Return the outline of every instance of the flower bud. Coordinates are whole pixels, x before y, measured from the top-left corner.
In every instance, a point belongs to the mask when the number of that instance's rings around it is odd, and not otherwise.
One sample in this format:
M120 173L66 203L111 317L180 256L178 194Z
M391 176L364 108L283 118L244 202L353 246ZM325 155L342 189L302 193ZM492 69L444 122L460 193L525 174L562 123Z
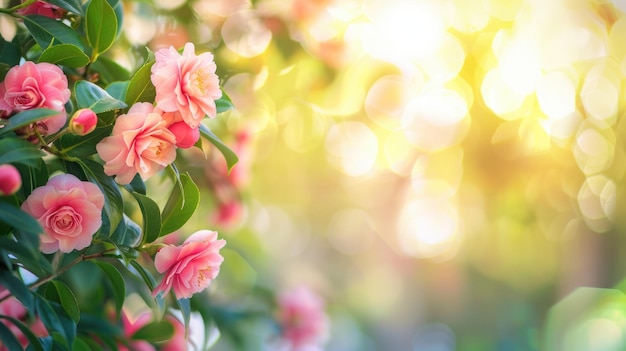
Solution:
M185 122L176 122L169 126L168 128L174 135L176 139L176 146L182 148L189 148L193 146L198 140L200 136L199 128L192 128L188 126Z
M22 183L21 177L19 172L13 165L9 164L2 164L0 167L0 196L6 196L11 195L18 191L21 187Z
M98 119L96 114L92 110L88 109L80 109L75 112L72 117L69 124L69 128L70 132L76 135L83 136L88 134L94 131L96 127Z

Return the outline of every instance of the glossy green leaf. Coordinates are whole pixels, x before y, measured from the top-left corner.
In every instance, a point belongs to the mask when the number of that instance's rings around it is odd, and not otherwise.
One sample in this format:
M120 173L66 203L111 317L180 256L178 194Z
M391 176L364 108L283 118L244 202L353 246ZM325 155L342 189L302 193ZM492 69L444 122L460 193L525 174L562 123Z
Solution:
M76 338L78 339L75 339L72 349L74 351L92 351L92 345L89 344L80 338Z
M105 174L102 165L92 160L84 158L77 161L86 177L89 181L96 184L102 191L105 196L105 203L103 209L107 217L109 228L106 228L108 232L103 234L110 234L115 230L122 219L122 215L124 212L124 208L122 194L116 182L110 177Z
M68 344L72 344L76 335L76 326L69 318L65 317L63 311L58 308L53 304L38 294L35 294L35 313L39 316L49 333L55 332L59 334Z
M26 325L21 321L15 318L8 316L0 315L0 319L5 319L18 328L26 338L28 340L29 346L28 350L39 351L43 351L44 349L39 339L33 332L30 327Z
M171 233L180 228L189 220L198 207L200 196L199 189L190 177L185 174L180 174L180 180L183 190L182 194L179 187L175 186L162 212L162 220L161 235L165 235Z
M48 290L53 289L55 292L58 299L57 302L59 302L61 306L68 316L77 324L80 319L80 311L77 300L75 296L69 287L64 283L58 280L52 280L48 286Z
M84 53L82 49L77 46L70 44L51 45L43 51L39 59L39 62L47 62L74 68L86 66L90 61L88 56Z
M161 230L161 216L159 207L155 201L144 195L133 192L132 195L138 203L142 212L143 224L142 228L144 234L142 240L143 243L151 243L158 238Z
M45 49L53 42L63 44L72 44L80 48L84 48L82 42L77 32L60 21L45 16L37 15L28 15L24 17L24 23L33 37L40 46Z
M238 161L238 156L225 144L204 124L200 124L200 131L201 135L211 142L222 154L226 161L228 169L231 170Z
M28 309L32 309L34 306L34 301L32 292L28 288L21 280L6 270L0 270L0 281L2 286L9 290L12 295Z
M113 97L121 101L125 101L126 92L128 88L129 84L129 81L117 81L108 85L105 90Z
M5 347L11 351L20 351L24 350L19 342L16 337L7 326L0 322L0 337L1 345Z
M156 282L154 278L150 272L145 269L142 265L135 261L131 261L130 263L131 265L139 275L146 284L148 288L150 291L154 290L155 286L156 286Z
M96 145L104 138L111 134L112 126L98 127L91 133L85 136L79 136L71 134L67 134L60 138L55 144L64 154L76 157L85 157L93 155L96 153Z
M33 234L37 235L43 231L42 227L39 224L34 218L25 212L18 208L5 202L0 202L0 221L10 225L14 228L19 229L21 232Z
M106 90L93 83L83 80L77 82L74 87L77 105L76 109L89 108L97 114L104 112L122 109L128 107L125 103L112 97Z
M90 338L84 337L79 337L75 342L74 346L74 350L83 351L81 350L92 351L104 351L103 347L94 340ZM77 348L77 345L79 342L87 346L87 348L83 350L82 346L84 345L78 346L82 348Z
M130 81L125 98L126 105L131 106L138 102L154 102L156 94L155 88L151 81L151 68L155 61L150 61L141 67L140 67Z
M92 55L94 62L98 55L108 50L116 39L118 29L118 20L115 12L109 3L105 0L90 0L86 10L85 19L84 17L86 36L88 41L93 50Z
M45 162L41 159L36 159L36 163L35 167L18 164L14 164L20 173L22 181L22 186L17 194L19 198L24 199L37 187L45 185L49 179L49 175L48 168Z
M131 77L131 73L125 68L115 61L111 60L106 57L101 57L90 65L90 69L95 72L98 72L100 80L105 86L114 82L119 81L128 81Z
M140 175L136 174L130 183L123 186L131 193L134 192L138 193L142 195L146 195L146 191L147 191L145 182L142 180Z
M47 0L48 3L56 5L71 12L75 14L83 15L84 13L80 0Z
M114 232L110 235L109 239L118 246L123 247L136 247L140 245L141 241L141 227L131 219L124 213L122 221L119 224Z
M191 306L190 299L177 299L176 302L179 309L180 310L183 317L183 322L185 329L185 336L187 336L188 335L190 319L191 311Z
M115 13L117 20L117 38L121 34L123 25L124 13L124 9L123 5L122 0L107 0L107 1Z
M52 268L50 264L40 252L37 247L34 248L29 245L27 240L23 240L19 242L13 240L6 237L0 237L0 247L17 259L25 269L39 276L49 274L52 272Z
M217 113L221 113L230 110L234 108L232 101L228 95L223 91L222 90L222 95L219 99L215 100L216 107L216 111Z
M16 43L12 42L8 42L0 36L0 62L6 64L7 67L11 67L19 64L21 56L20 47ZM4 80L4 75L0 75L0 80Z
M152 322L145 325L138 330L132 335L132 339L137 340L145 340L151 343L156 343L163 342L168 340L172 337L174 333L174 329L173 325L169 322L165 320L160 321Z
M0 164L11 163L21 163L33 167L37 167L37 161L42 159L41 158L46 154L35 146L35 145L17 137L7 137L9 138L0 139Z
M119 316L125 299L126 293L126 288L123 277L117 268L111 264L101 261L90 261L99 267L109 279L113 292L113 297L115 302L116 310L117 315Z
M30 124L45 118L53 116L59 114L59 112L51 109L41 108L36 109L27 110L14 115L10 118L3 121L5 122L4 127L0 128L0 136L5 135L19 128L27 126Z

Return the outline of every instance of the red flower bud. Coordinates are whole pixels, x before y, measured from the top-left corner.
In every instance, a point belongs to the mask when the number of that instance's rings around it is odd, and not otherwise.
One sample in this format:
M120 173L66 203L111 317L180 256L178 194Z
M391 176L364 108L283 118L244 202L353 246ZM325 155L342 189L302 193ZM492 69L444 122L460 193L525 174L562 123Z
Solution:
M87 135L95 130L97 123L98 119L96 114L92 110L88 109L80 109L75 112L72 117L69 124L69 129L71 133L81 136Z
M3 196L11 195L18 191L21 187L22 183L21 177L19 172L13 165L9 164L2 164L0 167L0 195Z

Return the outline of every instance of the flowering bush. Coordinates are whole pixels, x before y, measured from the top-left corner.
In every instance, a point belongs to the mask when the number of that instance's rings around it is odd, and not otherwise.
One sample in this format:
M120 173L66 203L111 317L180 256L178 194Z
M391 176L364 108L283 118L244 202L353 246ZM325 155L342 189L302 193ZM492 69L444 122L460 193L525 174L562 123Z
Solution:
M200 193L193 179L176 166L178 149L203 148L201 136L222 153L230 170L238 158L202 121L205 116L213 117L233 107L229 99L222 91L212 53L198 51L192 42L185 44L181 54L172 46L154 52L144 49L135 68L128 70L117 63L111 49L118 43L123 16L121 0L57 1L48 2L28 0L13 7L0 9L3 14L14 18L18 31L12 38L0 37L0 290L0 350L57 350L167 350L183 350L191 312L190 297L206 289L219 272L223 258L218 251L226 244L215 231L201 230L190 236L180 246L157 239L182 228L198 207ZM130 291L136 292L153 311L134 318L126 312L125 301ZM158 192L168 190L170 195L161 205L150 195L148 179L162 177ZM170 313L178 309L178 319Z

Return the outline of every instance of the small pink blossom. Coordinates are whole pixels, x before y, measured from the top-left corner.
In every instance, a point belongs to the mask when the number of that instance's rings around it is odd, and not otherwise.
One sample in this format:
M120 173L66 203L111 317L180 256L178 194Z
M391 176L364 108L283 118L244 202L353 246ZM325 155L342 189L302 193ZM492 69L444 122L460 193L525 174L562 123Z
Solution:
M55 5L39 0L38 0L24 8L18 9L17 13L23 16L28 15L39 15L55 19L61 19L65 15L67 11ZM23 0L22 3L25 1Z
M155 256L155 267L159 273L165 273L164 278L153 291L154 297L160 293L167 294L172 288L178 299L191 297L195 293L202 291L208 287L213 279L218 275L223 258L218 251L226 244L223 239L217 240L217 232L208 230L201 230L188 237L181 246L167 246L159 250Z
M303 287L297 288L280 294L277 301L279 308L277 320L282 329L281 337L284 343L291 345L286 349L294 351L302 350L314 345L318 345L323 342L327 332L328 323L327 318L324 312L324 303L322 299L307 288Z
M9 164L2 164L0 167L0 196L4 196L11 195L18 191L22 185L22 181L21 176L19 172L13 165Z
M113 128L112 135L103 139L96 147L98 153L105 163L104 172L110 176L116 176L115 181L120 184L128 184L137 173L145 180L172 163L176 157L176 140L174 134L168 130L166 121L162 118L161 111L157 110L149 103L136 103L129 109L128 113L118 117Z
M104 196L101 190L94 184L82 181L70 174L62 174L50 178L45 186L37 187L23 203L21 208L35 218L45 231L40 236L40 247L42 252L47 254L59 251L66 253L84 248L90 245L93 235L98 231L102 224L101 215L104 202Z
M167 122L167 127L174 135L176 139L176 146L182 148L189 148L195 145L200 138L200 134L199 127L193 128L183 121L182 116L179 111L173 112L163 112L162 116Z
M68 81L60 68L52 64L44 62L36 64L30 61L26 61L22 65L12 67L7 73L4 80L0 85L0 115L6 118L15 113L37 108L46 108L58 111L61 113L37 122L35 127L40 134L45 135L56 133L65 125L67 117L65 111L65 105L69 100L71 93L68 87ZM29 130L22 130L18 133L30 136Z
M68 128L69 128L70 132L76 135L83 136L88 134L92 132L96 129L98 118L94 111L90 109L78 109L72 116L70 120Z
M166 112L172 112L179 111L184 121L193 129L197 128L205 116L216 117L216 107L215 100L220 98L222 94L219 85L219 79L216 73L216 65L212 54L207 52L196 56L194 45L186 42L181 56L172 46L166 49L160 49L155 54L155 62L151 70L151 80L156 89L156 106Z
M122 310L121 317L124 339L129 342L126 344L119 342L117 344L119 351L154 351L157 349L151 344L144 340L133 340L132 337L136 332L151 321L151 316L146 313L141 315L135 320L131 320L125 311Z
M225 202L219 204L217 210L214 215L215 222L221 226L226 227L236 224L241 218L243 213L244 208L241 203L238 199L232 199L231 201Z

